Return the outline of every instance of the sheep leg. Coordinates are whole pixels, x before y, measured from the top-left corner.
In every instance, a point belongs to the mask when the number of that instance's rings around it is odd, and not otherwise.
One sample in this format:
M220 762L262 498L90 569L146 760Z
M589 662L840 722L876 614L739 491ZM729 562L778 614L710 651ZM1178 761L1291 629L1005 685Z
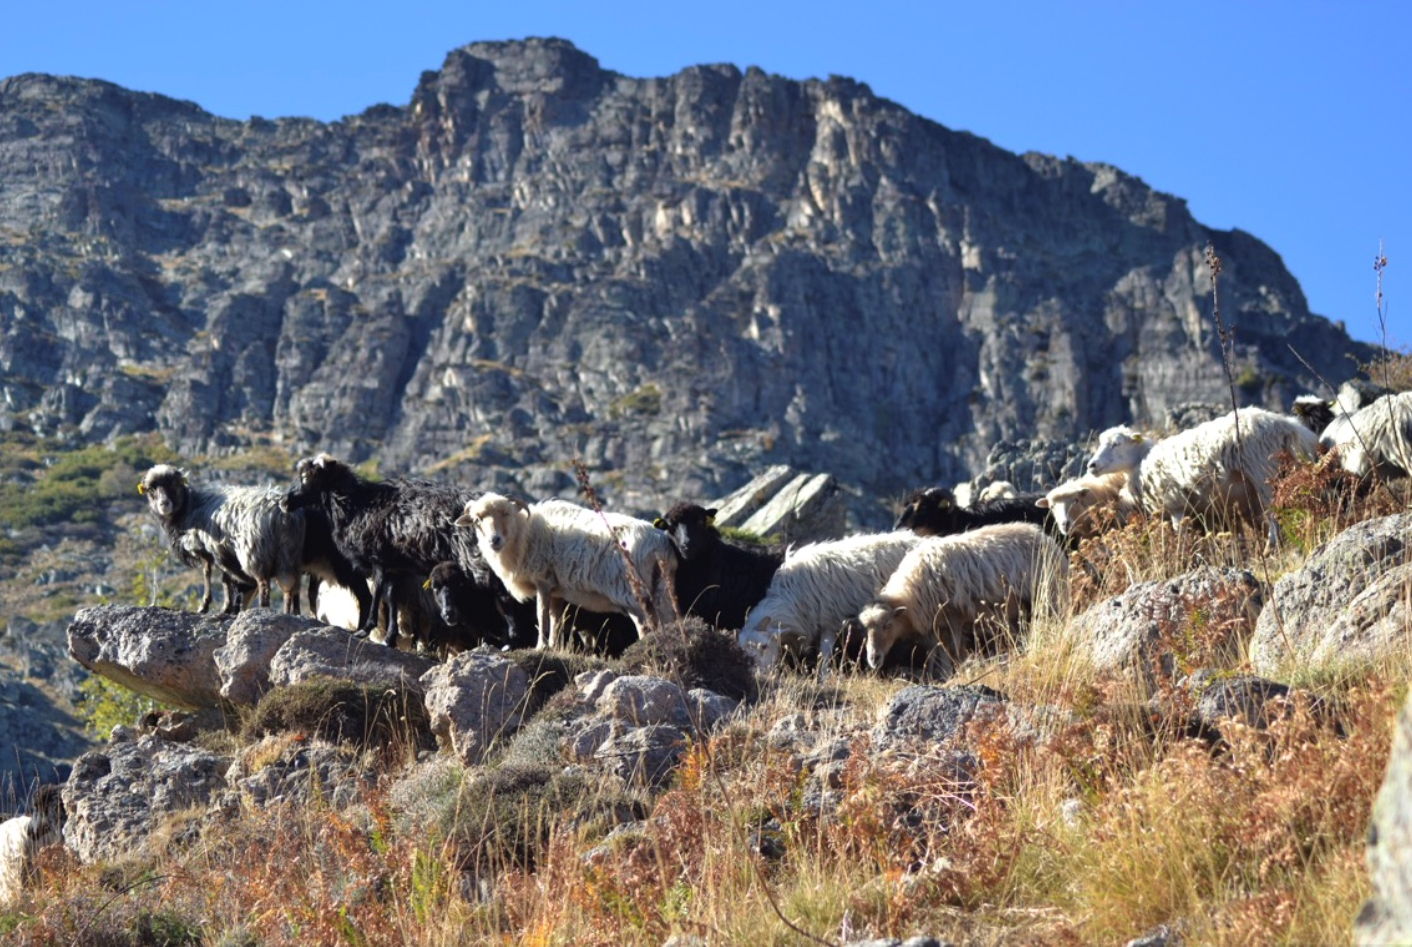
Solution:
M226 615L236 614L240 609L243 603L243 593L240 583L228 573L223 573L223 586L225 594L225 601L222 613Z
M300 584L299 577L296 573L293 577L286 576L281 581L281 586L284 598L284 614L300 615Z
M202 564L203 577L204 581L203 595L198 608L198 614L206 614L210 609L212 602L212 576L213 564L210 559L203 559Z
M386 630L384 637L384 642L388 648L396 648L400 637L401 632L397 590L393 578L385 576L383 582L385 586L383 593L383 599L387 613Z
M361 610L359 625L355 633L359 637L366 637L377 627L379 611L383 603L384 581L381 570L375 570L372 577L367 608Z
M821 633L819 645L819 652L817 670L817 679L821 683L827 680L831 670L831 663L838 633L838 629L828 628Z
M549 647L553 641L555 629L555 617L551 597L547 590L540 590L536 596L538 629L536 648L542 650Z

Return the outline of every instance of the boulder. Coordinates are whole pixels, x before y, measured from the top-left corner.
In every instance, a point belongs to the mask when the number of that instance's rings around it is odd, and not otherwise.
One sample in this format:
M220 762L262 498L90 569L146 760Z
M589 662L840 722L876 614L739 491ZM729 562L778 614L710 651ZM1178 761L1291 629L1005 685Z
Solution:
M885 747L920 740L937 744L954 737L978 714L1004 712L1007 702L1003 695L989 688L977 685L950 687L915 685L901 691L884 707L872 732L874 746Z
M1278 675L1290 665L1319 665L1350 660L1369 660L1405 649L1408 617L1408 591L1412 586L1412 564L1407 553L1412 544L1412 512L1357 523L1314 551L1301 568L1276 581L1270 601L1256 625L1250 648L1251 662L1258 674Z
M717 526L738 528L760 537L768 537L781 542L808 542L835 539L844 536L848 511L846 499L833 475L800 473L780 465L769 469L727 497L712 504L717 510Z
M659 788L665 784L687 747L687 734L680 728L668 725L651 725L631 729L610 736L594 753L594 757L609 770L631 785Z
M1264 601L1263 588L1254 575L1245 570L1202 568L1166 581L1156 580L1135 584L1122 594L1093 606L1072 621L1070 631L1098 670L1111 671L1135 665L1150 673L1162 638L1177 642L1185 641L1198 625L1217 630L1233 653L1252 632ZM1163 673L1173 673L1177 668L1166 666Z
M62 793L68 816L64 834L66 844L84 864L139 854L144 849L152 832L161 826L164 817L207 806L213 797L226 787L225 776L231 759L190 744L169 742L155 735L138 736L129 728L117 728L108 746L86 753L77 760Z
M268 664L268 681L270 686L282 686L301 682L317 677L330 677L366 684L409 689L420 692L419 680L439 662L428 654L400 650L353 636L345 631L327 626L319 626L296 634L280 647ZM251 675L258 678L258 669Z
M253 609L240 613L227 626L224 644L214 649L212 656L221 680L220 695L232 704L240 706L254 706L271 686L270 665L275 655L295 634L322 626L311 619L277 613L267 609ZM339 632L345 639L347 633Z
M1412 695L1408 696L1396 720L1392 749L1384 781L1373 806L1366 858L1374 893L1355 920L1354 942L1361 945L1412 944Z
M529 692L529 679L525 672L498 653L483 648L461 653L427 671L420 679L426 707L439 745L454 752L466 766L479 764L497 741L509 738L520 726L525 699Z
M595 708L598 714L628 726L639 727L662 724L685 727L690 725L689 708L681 688L675 682L639 675L615 677L602 691L596 702Z
M195 710L221 706L221 682L213 657L215 650L225 643L227 629L234 619L225 616L210 618L174 609L125 606L99 606L79 610L68 629L69 654L84 667L138 693L182 709Z

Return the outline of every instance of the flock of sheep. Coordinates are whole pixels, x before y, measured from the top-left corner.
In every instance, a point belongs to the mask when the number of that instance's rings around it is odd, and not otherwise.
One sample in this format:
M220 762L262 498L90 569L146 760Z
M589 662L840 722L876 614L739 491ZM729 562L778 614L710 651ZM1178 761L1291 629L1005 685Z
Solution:
M229 612L251 599L268 606L272 583L283 588L286 611L299 612L301 575L308 575L311 609L327 583L346 589L356 599L357 619L343 622L362 636L380 629L389 646L406 636L423 646L450 651L486 643L503 647L621 647L687 612L731 634L762 670L774 669L789 655L816 655L821 676L844 639L856 642L874 669L903 653L927 655L928 667L944 675L966 656L1016 634L1036 609L1060 609L1067 585L1066 545L1142 514L1223 529L1239 521L1265 526L1276 541L1270 485L1280 455L1312 460L1324 444L1338 450L1342 467L1360 476L1412 470L1412 393L1370 398L1347 385L1336 402L1299 399L1294 416L1248 407L1160 440L1121 426L1102 433L1084 475L1041 494L1020 495L1001 487L965 507L944 487L914 493L893 530L785 549L730 540L714 526L714 510L681 502L654 523L557 499L533 502L407 477L374 483L325 453L298 462L296 485L286 490L193 484L175 466L154 466L139 485L176 555L206 577L201 611L210 607L212 574L220 570Z

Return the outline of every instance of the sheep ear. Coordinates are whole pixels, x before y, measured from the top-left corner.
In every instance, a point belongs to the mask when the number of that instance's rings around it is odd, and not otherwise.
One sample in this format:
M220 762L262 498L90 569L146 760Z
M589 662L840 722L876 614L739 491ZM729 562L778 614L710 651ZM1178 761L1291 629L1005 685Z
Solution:
M656 529L663 530L669 530L669 525L665 519L661 517L659 517L653 520L653 525Z
M1137 443L1142 443L1145 439L1145 435L1138 433L1134 433L1132 436L1133 441Z
M716 522L714 509L713 511L708 511L708 514L704 524L708 527L714 527Z
M140 481L137 485L137 492L141 495L145 495L146 489L145 482Z
M1036 500L1035 505L1040 508L1049 509L1051 505L1049 498L1047 497L1041 497Z
M938 508L947 508L951 507L952 503L951 499L946 497L938 497Z
M475 524L475 519L468 513L464 513L454 521L454 525L458 527L473 527Z
M510 500L517 508L527 514L529 513L528 505L523 501L515 497L511 497Z

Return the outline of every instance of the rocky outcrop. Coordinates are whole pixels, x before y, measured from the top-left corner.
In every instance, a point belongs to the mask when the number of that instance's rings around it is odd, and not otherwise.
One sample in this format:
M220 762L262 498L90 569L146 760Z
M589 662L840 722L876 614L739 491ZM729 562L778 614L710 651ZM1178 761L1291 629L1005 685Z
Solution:
M1408 697L1396 721L1392 750L1385 778L1374 805L1368 838L1367 863L1375 894L1363 907L1355 923L1354 941L1361 946L1412 943L1412 697Z
M1264 589L1253 574L1242 570L1202 568L1167 581L1149 581L1136 584L1120 595L1099 603L1073 619L1067 632L1098 670L1110 671L1134 665L1148 675L1160 669L1152 663L1161 658L1161 671L1169 675L1178 671L1172 660L1188 640L1206 636L1203 647L1220 647L1233 656L1242 642L1250 638L1264 602Z
M1314 315L1275 252L1246 233L1204 228L1182 202L1111 166L1005 150L916 116L846 78L796 81L730 66L701 66L653 80L616 75L564 41L537 39L457 48L397 106L379 105L335 123L218 119L193 104L81 79L25 74L0 81L0 426L92 440L156 428L184 455L227 452L267 439L300 452L322 449L390 471L427 471L497 489L571 492L570 460L581 457L610 507L650 509L662 496L719 497L774 462L829 472L870 500L980 473L1000 443L1064 443L1129 418L1157 422L1177 404L1227 401L1227 384L1208 310L1207 244L1222 256L1221 309L1234 334L1242 400L1282 406L1321 376L1337 382L1368 354L1339 328ZM881 526L886 512L854 501L854 515Z
M1357 523L1314 551L1301 568L1279 579L1255 629L1250 649L1252 665L1262 674L1280 674L1291 664L1318 665L1369 660L1405 649L1409 621L1408 597L1412 584L1412 514L1403 514Z

